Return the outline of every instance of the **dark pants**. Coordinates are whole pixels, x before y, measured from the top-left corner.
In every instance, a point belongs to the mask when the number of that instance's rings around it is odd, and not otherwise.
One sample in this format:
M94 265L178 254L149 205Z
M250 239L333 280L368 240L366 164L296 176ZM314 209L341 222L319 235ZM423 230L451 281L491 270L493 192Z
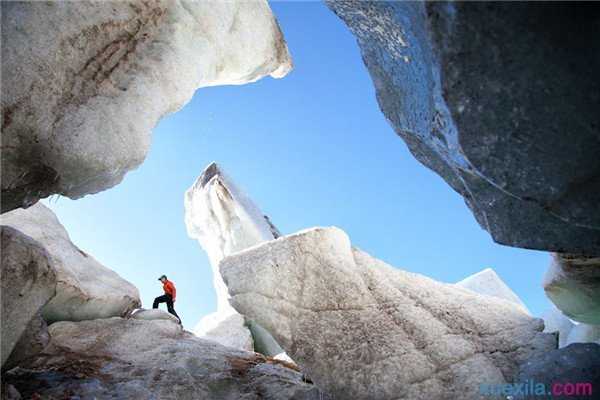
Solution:
M157 309L159 304L159 303L163 303L166 302L167 306L168 312L177 317L181 324L181 320L180 318L177 314L174 308L174 306L172 298L169 294L166 294L155 298L153 305L153 309Z

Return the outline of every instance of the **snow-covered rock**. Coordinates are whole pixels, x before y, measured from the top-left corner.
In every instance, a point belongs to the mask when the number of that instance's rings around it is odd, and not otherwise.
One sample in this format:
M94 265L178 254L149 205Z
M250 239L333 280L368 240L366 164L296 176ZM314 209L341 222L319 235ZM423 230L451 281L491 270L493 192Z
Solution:
M177 324L179 324L179 320L173 315L165 311L158 309L134 309L128 317L130 318L142 320L167 320L175 322Z
M116 317L78 322L57 322L49 326L51 342L42 353L25 365L4 375L3 383L11 384L28 400L35 393L43 399L62 398L69 393L83 399L106 399L110 398L147 400L156 399L191 400L195 399L216 400L266 399L279 400L317 400L328 399L313 384L304 382L302 374L279 363L274 363L255 353L230 348L199 338L181 329L179 325L168 320L152 320L126 319Z
M219 262L226 256L280 236L278 230L253 202L233 182L216 163L210 163L195 182L186 192L184 197L185 221L189 237L196 239L207 254L213 271L213 282L217 298L217 311L204 317L193 330L197 335L208 337L225 345L235 344L235 347L251 350L252 338L245 321L229 304L229 295L218 268ZM257 342L265 343L264 349L276 348L276 353L262 353L270 356L278 353L282 350L274 341L267 331L258 329L251 331Z
M1 260L0 264L1 300L1 363L3 367L17 344L35 347L45 328L43 323L38 320L39 311L56 293L56 275L52 266L50 257L42 245L23 233L11 227L1 226ZM30 354L30 350L19 349L20 354ZM19 355L14 355L13 360L24 358ZM34 339L31 343L26 337Z
M456 283L456 285L470 290L480 294L492 296L509 301L515 304L524 312L530 315L531 314L523 302L497 274L492 268L487 268L462 280Z
M150 147L152 129L162 116L176 111L189 101L198 88L219 85L237 85L255 81L265 76L282 77L291 70L291 60L283 36L266 0L197 1L183 0L128 0L112 1L2 2L2 154L2 212L29 205L55 192L74 199L109 188L119 183L125 174L143 162Z
M569 333L565 345L567 346L574 343L596 343L600 344L600 325L592 325L583 323L579 323L574 326Z
M599 101L600 83L596 71L600 70L600 41L591 39L597 35L598 13L575 3L427 1L393 1L327 0L326 4L341 18L356 37L364 62L370 73L380 108L397 133L420 162L437 173L462 196L482 228L488 231L496 242L517 247L600 255L600 156L600 122Z
M477 294L452 285L440 283L421 275L395 269L359 250L353 249L346 234L337 228L315 228L280 238L229 256L221 261L221 272L232 296L231 303L236 310L259 323L271 333L287 353L318 386L337 399L477 399L481 383L512 382L520 363L538 353L554 349L556 345L556 336L542 333L542 320L532 318L507 301Z
M543 312L542 318L544 321L544 331L549 333L556 332L558 333L559 347L561 348L567 346L567 339L570 333L574 326L573 322L568 318L559 310L555 306Z
M27 209L17 209L4 214L0 218L3 224L19 230L39 242L49 254L57 279L56 294L42 310L43 317L50 323L56 321L74 321L124 315L129 311L140 306L139 292L136 287L122 278L118 274L102 265L91 256L73 244L64 228L50 209L40 202Z
M594 325L600 325L600 257L587 257L579 255L574 255L555 253L549 268L544 276L543 285L546 295L566 316L576 321Z

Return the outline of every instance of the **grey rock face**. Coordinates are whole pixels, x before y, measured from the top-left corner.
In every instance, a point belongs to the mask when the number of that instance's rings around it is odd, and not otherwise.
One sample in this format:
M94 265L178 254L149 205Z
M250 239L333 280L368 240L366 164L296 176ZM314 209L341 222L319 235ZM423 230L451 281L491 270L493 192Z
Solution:
M33 320L37 318L39 310L56 294L56 277L48 254L40 244L17 230L6 226L1 226L1 301L2 305L1 314L1 359L3 367L17 343L23 336L27 329L43 328ZM25 335L34 339L38 335L39 331L31 331ZM27 342L27 338L23 338L22 344ZM16 359L22 358L16 355Z
M444 178L449 185L462 195L481 226L488 231L496 242L510 246L593 255L600 254L600 115L600 79L595 71L600 70L600 8L594 5L523 3L424 2L342 1L327 1L328 6L345 22L356 37L374 84L381 110L418 160Z
M537 353L555 349L557 340L554 335L542 334L543 321L530 317L509 301L481 295L459 287L434 281L423 276L395 269L357 249L353 249L347 236L338 228L314 228L268 242L226 257L221 263L221 272L230 292L232 306L268 330L287 353L318 386L337 399L464 399L479 398L479 383L512 381L520 363Z
M523 364L519 372L518 378L520 382L525 382L529 380L546 384L548 390L553 383L557 382L562 384L567 383L592 383L592 391L584 396L582 391L580 396L562 396L558 395L552 396L528 396L530 395L517 396L518 399L561 399L584 398L598 398L596 393L600 379L600 344L587 343L585 344L572 344L564 348L558 349L539 356L535 357ZM581 386L581 390L587 389ZM592 394L595 396L588 396Z
M50 323L56 321L92 319L123 315L141 305L137 288L133 285L80 249L72 243L67 232L53 212L40 202L27 209L19 209L3 214L0 218L3 224L13 227L30 236L44 246L50 257L57 276L57 293L43 309L43 316Z
M291 69L291 60L281 32L266 1L127 0L123 1L32 2L2 1L2 212L31 205L41 198L57 193L74 199L104 190L118 184L126 173L141 164L149 150L152 129L162 116L176 111L191 99L194 92L201 87L252 82L265 76L282 77Z
M600 257L589 257L566 254L554 254L551 264L544 277L543 286L547 296L565 315L574 320L593 325L600 325Z
M204 340L182 330L178 324L169 320L146 320L115 318L79 322L58 322L49 327L51 338L50 345L32 362L5 375L5 381L14 386L26 399L36 392L44 398L61 398L67 393L83 400L112 398L131 399L174 399L181 400L203 399L212 400L267 399L321 400L321 394L314 385L304 382L300 373L257 354L229 348L210 341Z

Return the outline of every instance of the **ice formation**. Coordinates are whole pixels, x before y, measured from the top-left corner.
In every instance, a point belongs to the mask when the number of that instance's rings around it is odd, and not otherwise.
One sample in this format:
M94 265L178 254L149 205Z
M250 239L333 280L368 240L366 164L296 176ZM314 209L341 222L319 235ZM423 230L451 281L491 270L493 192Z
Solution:
M468 289L477 293L491 296L503 299L511 302L517 305L525 313L530 314L529 310L521 300L497 274L492 268L487 268L462 280L456 283L455 285Z
M519 364L532 356L557 348L554 335L542 333L543 321L531 317L507 301L438 282L424 276L396 269L351 246L348 236L338 228L312 228L265 243L228 256L220 264L221 272L232 296L231 303L239 311L268 329L291 357L318 386L335 398L346 399L479 399L477 389L481 383L498 382L513 382Z
M106 267L72 243L67 232L53 212L40 202L27 209L18 209L3 214L0 218L2 224L14 227L40 243L49 254L57 277L56 295L43 308L42 313L47 322L64 321L73 321L120 316L140 306L139 291L135 286L121 277L117 273Z
M258 244L279 237L279 232L260 210L233 182L220 168L216 163L211 163L201 174L196 181L187 191L184 198L185 212L185 221L189 237L196 239L207 254L213 271L213 282L217 297L217 311L203 318L193 331L199 336L208 337L226 345L235 346L243 344L243 348L253 347L250 332L244 320L228 303L229 295L218 268L220 261L226 256ZM272 338L260 334L261 340L272 341ZM222 324L226 324L229 329L223 329Z
M291 70L292 64L284 38L266 0L194 1L132 0L128 1L14 1L2 2L2 132L2 211L30 205L51 194L58 193L74 199L109 188L119 183L125 174L142 163L150 147L152 129L164 115L175 112L188 102L198 88L220 85L237 85L255 81L266 76L281 78Z

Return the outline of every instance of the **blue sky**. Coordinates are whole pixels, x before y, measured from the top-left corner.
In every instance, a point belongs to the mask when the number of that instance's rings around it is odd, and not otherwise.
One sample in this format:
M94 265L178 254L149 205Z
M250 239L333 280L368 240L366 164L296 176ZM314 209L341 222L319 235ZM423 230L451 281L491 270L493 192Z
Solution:
M60 197L45 202L54 210L76 244L138 287L145 307L151 307L153 298L163 293L157 277L165 272L175 283L179 292L175 307L189 330L202 316L213 311L216 305L210 269L206 255L196 242L187 237L184 221L183 194L207 164L216 160L285 234L313 226L338 226L347 232L355 245L392 265L448 282L453 282L491 266L522 299L535 315L549 307L541 286L541 280L549 262L548 253L498 246L478 225L461 198L438 176L416 161L379 111L371 81L354 38L339 19L320 2L276 2L271 4L282 28L296 67L286 78L278 80L268 78L249 85L201 89L182 110L163 119L154 130L152 147L145 164L127 175L120 185L107 191L75 201Z

